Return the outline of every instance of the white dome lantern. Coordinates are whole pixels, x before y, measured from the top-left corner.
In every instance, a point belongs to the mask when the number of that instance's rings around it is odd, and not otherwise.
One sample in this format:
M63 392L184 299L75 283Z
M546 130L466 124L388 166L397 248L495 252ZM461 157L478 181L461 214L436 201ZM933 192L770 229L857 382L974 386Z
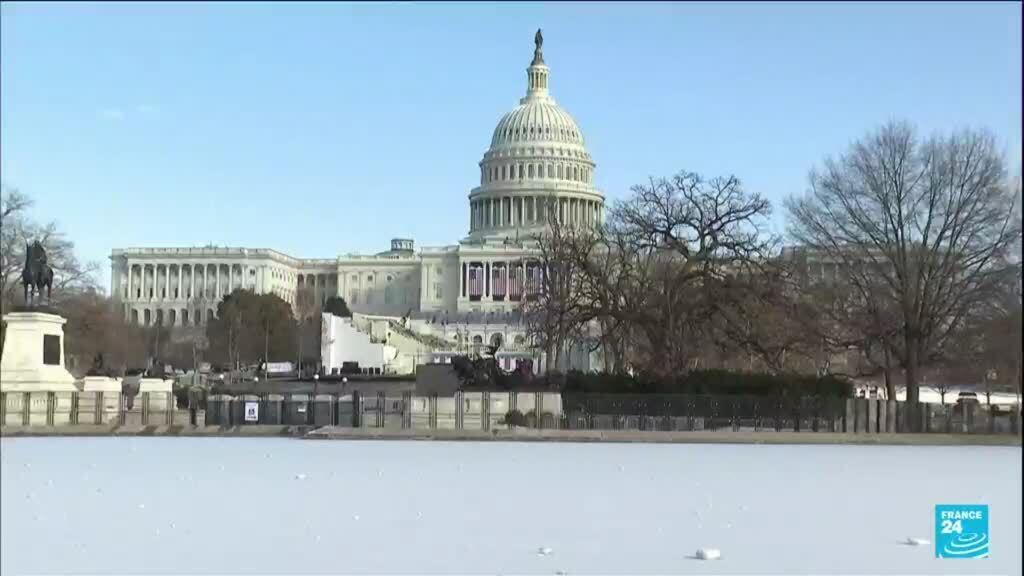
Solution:
M499 121L493 133L490 146L480 163L481 173L480 186L470 192L470 239L500 239L528 235L542 230L550 211L569 222L590 226L600 222L603 216L603 195L593 186L593 172L595 165L585 147L582 133L572 116L558 105L548 92L550 70L544 62L542 50L543 38L539 29L535 38L536 47L533 60L527 70L527 93L518 106L504 115Z

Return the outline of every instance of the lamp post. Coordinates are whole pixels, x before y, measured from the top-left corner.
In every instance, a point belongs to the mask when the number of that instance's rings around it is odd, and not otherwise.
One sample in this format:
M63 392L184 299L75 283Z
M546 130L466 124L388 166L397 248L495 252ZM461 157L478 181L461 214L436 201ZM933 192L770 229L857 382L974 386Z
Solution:
M313 396L316 397L318 390L319 374L314 374L313 378L314 380Z

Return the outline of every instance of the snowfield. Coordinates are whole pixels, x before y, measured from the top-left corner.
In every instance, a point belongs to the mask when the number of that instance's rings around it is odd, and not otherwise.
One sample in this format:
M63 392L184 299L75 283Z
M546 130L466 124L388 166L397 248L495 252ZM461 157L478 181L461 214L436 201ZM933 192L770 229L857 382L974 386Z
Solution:
M1005 447L804 446L338 441L232 438L7 438L0 440L0 572L7 574L666 574L1021 574L1021 448ZM991 558L976 560L935 560L933 544L908 545L912 539L934 543L934 505L942 503L987 503L990 507Z

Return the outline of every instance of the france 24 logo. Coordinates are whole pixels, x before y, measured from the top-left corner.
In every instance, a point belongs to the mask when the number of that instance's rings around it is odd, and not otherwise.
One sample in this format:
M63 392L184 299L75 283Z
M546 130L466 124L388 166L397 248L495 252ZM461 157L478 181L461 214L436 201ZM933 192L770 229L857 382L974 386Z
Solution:
M989 511L987 505L935 505L935 557L940 558L984 558L989 556Z

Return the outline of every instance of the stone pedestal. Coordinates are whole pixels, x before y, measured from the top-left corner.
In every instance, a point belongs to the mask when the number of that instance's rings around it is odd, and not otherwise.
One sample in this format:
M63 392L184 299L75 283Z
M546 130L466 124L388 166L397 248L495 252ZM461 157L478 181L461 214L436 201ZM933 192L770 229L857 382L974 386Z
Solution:
M6 327L3 354L0 364L0 391L7 393L18 392L75 392L79 390L73 377L64 366L63 326L67 320L58 315L44 312L14 312L2 316ZM33 405L38 403L33 399Z
M163 412L169 409L173 409L172 393L173 387L173 380L165 380L158 378L140 378L139 394L140 398L145 398L144 394L148 394L149 402L149 410L159 412Z
M79 397L79 404L78 423L106 424L118 421L121 400L122 384L120 379L100 376L88 376L83 379L83 390Z

